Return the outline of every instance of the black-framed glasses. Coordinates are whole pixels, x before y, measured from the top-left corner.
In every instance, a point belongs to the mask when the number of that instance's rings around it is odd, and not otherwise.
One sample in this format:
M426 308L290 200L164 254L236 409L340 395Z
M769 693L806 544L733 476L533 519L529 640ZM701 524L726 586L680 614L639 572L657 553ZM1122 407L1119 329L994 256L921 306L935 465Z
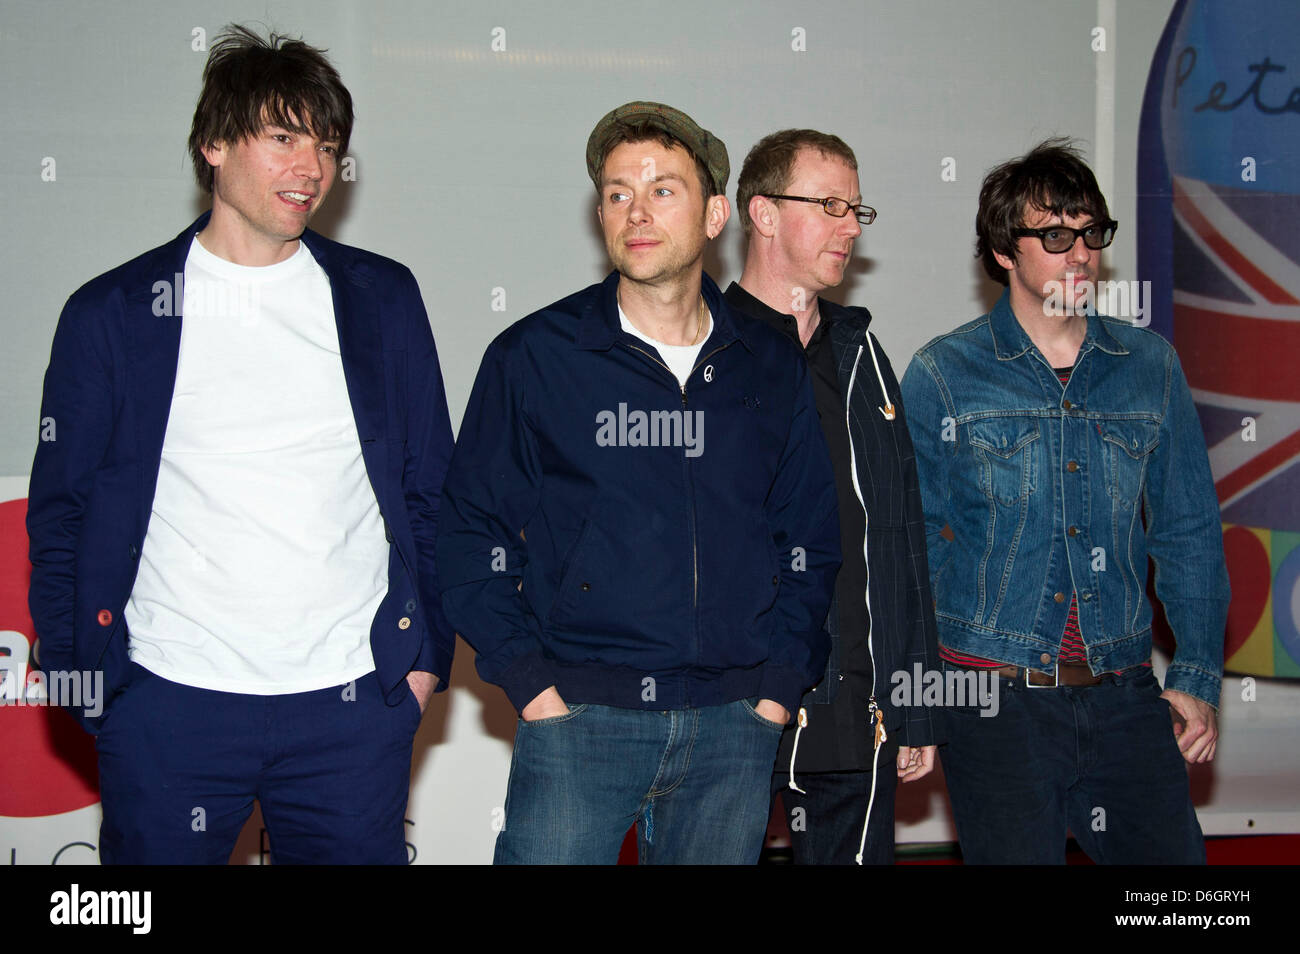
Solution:
M1118 224L1116 220L1108 220L1104 222L1093 223L1082 229L1076 229L1061 225L1039 228L1020 228L1013 230L1013 235L1020 237L1036 236L1039 240L1047 253L1058 254L1070 251L1078 238L1082 238L1086 247L1093 250L1104 249L1112 243Z
M874 220L877 214L874 208L861 204L853 205L843 199L835 197L830 197L823 199L788 195L764 194L765 198L776 200L785 200L809 202L822 205L826 213L832 216L842 218L852 211L859 222L865 225L870 225Z

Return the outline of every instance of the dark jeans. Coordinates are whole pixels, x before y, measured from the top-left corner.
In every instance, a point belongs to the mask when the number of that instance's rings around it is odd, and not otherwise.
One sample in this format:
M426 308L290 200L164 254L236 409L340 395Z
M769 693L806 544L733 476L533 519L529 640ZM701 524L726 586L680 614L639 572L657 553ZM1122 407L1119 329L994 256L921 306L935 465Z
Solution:
M396 707L386 705L373 672L348 685L285 695L251 695L205 690L172 682L133 664L129 684L114 700L97 739L103 820L100 837L101 858L105 864L226 864L256 798L267 827L272 863L317 864L407 864L404 819L408 796L413 737L419 723L419 705L412 694Z
M872 771L798 773L796 764L796 781L806 794L790 789L788 767L779 766L772 778L772 796L781 795L796 865L846 865L855 864L871 794ZM875 798L872 804L862 863L868 865L893 865L895 848L894 802L897 785L897 743L892 737L882 747L878 760Z
M977 706L946 709L948 745L939 747L964 860L974 864L1064 864L1068 828L1089 857L1102 864L1204 864L1205 854L1202 833L1190 798L1187 770L1173 734L1169 708L1149 667L1137 667L1090 687L1037 688L1003 678L999 682L1000 703L996 716L982 717Z
M570 706L570 714L518 724L505 809L505 826L497 838L494 864L614 864L627 829L636 822L641 864L755 864L761 852L768 815L768 782L783 726L758 716L749 700L717 706L669 711L639 710L584 704Z

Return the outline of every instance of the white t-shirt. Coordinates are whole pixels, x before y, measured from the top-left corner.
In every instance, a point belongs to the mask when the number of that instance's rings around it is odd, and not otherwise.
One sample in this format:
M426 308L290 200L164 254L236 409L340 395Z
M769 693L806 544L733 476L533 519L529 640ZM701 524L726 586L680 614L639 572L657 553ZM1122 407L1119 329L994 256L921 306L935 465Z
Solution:
M630 321L619 304L619 316L622 329L654 347L658 352L667 366L678 380L683 389L687 379L694 368L701 350L709 335L712 324L711 315L706 315L699 343L685 346L673 346L654 340L637 329Z
M209 253L195 237L186 260L179 362L154 501L136 583L125 611L131 659L169 680L207 689L265 695L310 691L348 682L374 670L369 635L375 612L386 593L389 550L377 501L367 475L344 378L329 279L302 243L291 258L267 267L241 267Z

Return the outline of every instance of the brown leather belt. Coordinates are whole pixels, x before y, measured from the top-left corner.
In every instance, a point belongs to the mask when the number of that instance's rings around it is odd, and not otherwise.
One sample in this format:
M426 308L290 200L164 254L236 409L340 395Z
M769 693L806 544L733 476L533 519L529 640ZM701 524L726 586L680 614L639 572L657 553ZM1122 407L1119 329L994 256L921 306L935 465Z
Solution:
M1024 682L1033 687L1052 687L1063 686L1078 687L1095 686L1102 682L1102 676L1093 674L1086 663L1058 663L1054 672L1046 672L1009 665L1003 666L997 670L1000 675L1011 680Z

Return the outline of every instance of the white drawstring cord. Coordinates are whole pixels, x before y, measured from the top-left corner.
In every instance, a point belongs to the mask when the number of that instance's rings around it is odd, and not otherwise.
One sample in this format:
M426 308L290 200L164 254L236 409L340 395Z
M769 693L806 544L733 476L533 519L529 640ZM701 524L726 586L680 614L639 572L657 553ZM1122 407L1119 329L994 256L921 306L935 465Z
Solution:
M872 720L875 724L873 760L872 771L872 784L858 851L855 860L858 865L862 865L867 834L876 791L878 758L880 753L882 743L887 740L887 734L884 728L883 715L877 707Z
M896 416L896 410L890 399L885 386L871 335L868 331L867 340L881 393L885 401L885 407L877 407L884 418L889 421L893 421Z
M852 484L864 514L864 559L867 571L867 583L864 594L868 618L867 646L872 670L872 688L868 708L869 722L873 727L874 744L873 749L872 785L856 862L862 864L863 852L876 789L878 756L880 747L886 737L883 720L875 699L876 667L874 657L873 641L874 619L871 612L870 599L870 571L868 537L869 527L869 517L858 479L850 418L853 389L862 349L860 344L850 378L845 407L846 427L849 431L850 465ZM886 403L886 408L878 408L886 420L894 420L895 410L886 391L869 330L866 334L881 391Z
M805 790L799 787L795 781L794 770L800 735L808 720L805 707L800 707L797 717L797 727L789 767L789 776L788 787L803 794L807 794Z

